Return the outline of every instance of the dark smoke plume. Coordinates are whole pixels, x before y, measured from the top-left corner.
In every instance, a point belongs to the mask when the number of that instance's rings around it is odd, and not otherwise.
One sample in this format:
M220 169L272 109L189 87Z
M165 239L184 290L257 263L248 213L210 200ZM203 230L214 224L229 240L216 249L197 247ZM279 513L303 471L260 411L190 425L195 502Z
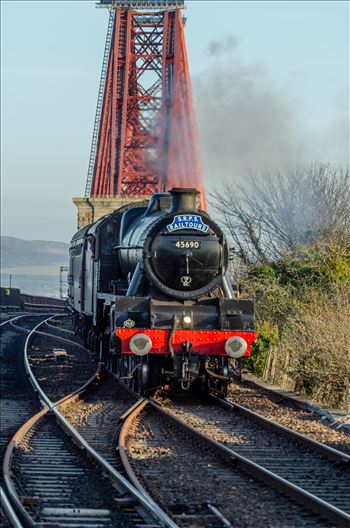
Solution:
M305 143L302 122L298 121L293 105L286 91L273 86L263 64L245 64L237 55L236 50L238 43L234 36L220 41L214 41L209 46L209 55L214 59L207 70L193 80L202 158L205 171L205 180L209 187L219 180L240 178L248 167L251 171L256 168L273 167L300 162L305 159Z
M208 52L209 56L220 56L230 51L235 51L238 46L238 41L234 36L229 36L223 40L215 40L209 43L208 48Z

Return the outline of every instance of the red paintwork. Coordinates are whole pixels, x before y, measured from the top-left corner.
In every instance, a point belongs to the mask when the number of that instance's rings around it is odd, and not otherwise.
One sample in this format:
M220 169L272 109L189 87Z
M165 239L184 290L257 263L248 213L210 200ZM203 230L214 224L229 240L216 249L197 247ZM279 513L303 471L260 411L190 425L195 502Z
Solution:
M181 9L152 12L116 8L108 64L91 187L89 191L92 197L135 196L144 196L175 187L193 187L201 192L201 208L206 209L205 193L202 180L190 78L184 34L184 24ZM153 79L150 85L150 71Z
M257 333L250 331L235 331L213 330L187 330L179 329L174 332L172 343L175 352L183 350L182 344L187 338L192 345L191 351L205 355L227 356L224 349L225 340L233 336L239 336L245 339L248 345L247 351L245 356L250 356L251 343L256 339ZM132 336L138 333L142 333L148 335L152 341L152 348L149 354L166 354L168 349L167 342L170 330L137 328L128 329L129 328L116 328L116 335L122 340L122 353L131 354L129 343Z

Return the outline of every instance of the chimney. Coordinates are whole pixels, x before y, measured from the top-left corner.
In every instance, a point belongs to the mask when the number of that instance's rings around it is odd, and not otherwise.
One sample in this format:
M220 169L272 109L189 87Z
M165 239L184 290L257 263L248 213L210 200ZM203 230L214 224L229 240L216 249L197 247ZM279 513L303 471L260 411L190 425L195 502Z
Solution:
M170 213L197 212L196 199L199 192L193 188L173 188L170 192L172 199L172 204Z

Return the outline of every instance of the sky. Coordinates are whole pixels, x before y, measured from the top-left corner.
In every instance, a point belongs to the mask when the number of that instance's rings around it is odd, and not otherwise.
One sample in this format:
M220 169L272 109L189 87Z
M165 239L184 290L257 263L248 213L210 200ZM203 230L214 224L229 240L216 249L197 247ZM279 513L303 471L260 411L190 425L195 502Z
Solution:
M247 170L281 167L287 164L308 163L317 160L340 164L349 164L349 3L341 1L212 1L188 0L186 12L186 40L192 81L205 182L207 190L227 179L240 182ZM11 1L2 0L1 5L1 162L2 182L1 205L1 234L28 239L69 241L76 228L76 210L71 200L73 196L83 196L85 185L108 16L107 9L96 9L92 1Z

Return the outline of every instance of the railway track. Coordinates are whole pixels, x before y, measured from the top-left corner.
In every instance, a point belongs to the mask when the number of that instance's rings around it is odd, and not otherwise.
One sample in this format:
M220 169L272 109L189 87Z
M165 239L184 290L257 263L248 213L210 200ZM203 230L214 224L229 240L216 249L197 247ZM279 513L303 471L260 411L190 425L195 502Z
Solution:
M73 325L72 324L68 324L69 327L66 327L62 326L62 319L58 318L56 319L51 319L50 321L46 321L46 326L52 331L58 331L62 334L67 334L71 336L71 338L77 338L75 333L73 329Z
M76 389L92 371L79 369L83 353L70 329L59 326L48 321L41 326L34 341L27 340L26 368L32 375L32 382L45 408L18 431L4 460L10 470L5 479L10 495L26 523L47 523L51 526L107 526L143 526L147 523L153 526L205 526L209 528L251 526L301 526L310 527L350 525L348 503L350 495L349 456L280 426L230 402L212 398L208 401L188 399L139 399L123 386L119 387L108 373L93 375L84 388ZM53 339L58 340L67 353L63 360L64 368L56 369L49 352ZM61 376L53 385L48 382L56 370L71 374ZM11 322L28 333L31 322ZM61 395L74 392L58 401ZM95 496L93 503L85 497Z
M59 401L53 402L48 396L34 375L33 370L40 371L40 380L47 390L49 386L46 379L50 365L35 365L30 343L35 331L37 334L41 323L27 337L25 346L24 365L33 388L43 405L43 409L25 423L16 433L6 450L3 469L6 492L16 513L26 526L84 527L143 526L176 526L152 500L133 487L125 477L116 470L80 436L60 412L60 405L70 403L98 378L98 373L91 377L85 385ZM67 389L73 389L67 378L62 384ZM71 340L71 346L77 349L76 343ZM50 395L58 396L55 388ZM65 338L65 347L69 340ZM44 336L40 332L40 340ZM50 338L45 334L45 340ZM39 351L35 348L35 355Z
M117 386L114 378L107 372L103 371L98 381L80 396L72 401L64 402L60 407L62 413L67 420L73 425L89 444L115 468L120 471L124 471L117 448L117 440L120 427L132 406L143 399L125 392L122 387Z
M43 316L22 316L24 315L11 318L1 324L0 372L1 376L1 400L0 404L1 422L0 447L1 458L3 457L6 446L9 441L21 425L40 409L39 403L36 399L31 385L25 371L24 365L23 348L25 344L27 333L31 331L43 318Z
M250 434L252 438L260 438L260 446L252 441L247 452L247 442L243 443L246 453L237 441L230 445L226 437L232 435L238 438L248 433L242 420L243 409L218 400L212 407L211 412L215 417L216 423L214 428L219 429L226 438L220 440L230 447L235 447L235 455L242 455L266 469L264 476L265 481L271 479L271 474L277 477L273 481L274 485L279 489L290 494L292 489L293 497L310 507L314 507L318 513L324 506L322 499L314 504L311 492L300 487L304 482L300 482L294 487L288 485L288 471L298 475L298 470L294 463L296 459L298 449L292 445L297 437L299 444L303 445L306 452L299 465L299 476L302 472L303 464L307 461L310 471L316 463L319 473L314 473L313 483L316 487L321 477L329 477L330 465L324 462L325 453L333 461L340 461L346 464L347 460L346 454L339 459L339 452L313 442L309 442L301 435L292 433L292 441L288 431L282 427L275 426L273 434L267 428L268 422L254 415L254 420L259 422L260 430L255 423L250 425ZM91 445L115 467L121 472L121 464L120 455L129 479L144 493L145 488L136 477L126 455L126 424L123 428L119 440L119 455L111 447L116 438L116 428L107 424L116 424L122 415L130 405L130 398L125 397L122 390L113 395L114 383L103 383L84 401L80 398L79 404L65 405L64 415L71 421L75 421L79 431ZM181 511L178 504L174 511L169 510L177 523L190 525L201 521L206 526L222 526L229 522L222 512L211 503L207 503L200 516L181 512L179 521L176 510ZM191 421L188 418L189 408L195 419L200 418L206 426L208 439L215 438L215 433L207 406L203 406L203 401L197 408L191 400L185 409L177 409L179 414L187 413L186 422ZM328 491L332 489L338 480L345 490L348 484L347 473L344 477L339 471L334 475ZM281 436L289 438L284 459L281 453ZM315 452L314 444L322 451L318 458L309 458L309 451ZM226 405L226 412L221 411L223 415L219 424L217 404ZM236 430L232 430L233 409L236 415L239 409L240 415L239 420L236 420ZM266 467L266 451L269 451L269 460L275 463L275 467ZM312 519L309 526L315 526L323 525L323 521ZM337 513L334 509L331 515L326 511L327 516L331 516L332 520L338 522ZM275 440L272 435L279 436L278 441L273 451L272 447ZM246 409L245 416L246 423L250 411ZM161 498L155 494L156 500L164 504ZM294 457L293 464L285 464ZM303 517L303 513L299 512L295 517ZM139 411L147 402L139 405ZM253 421L253 416L250 412L249 420ZM280 477L280 474L284 469L284 477ZM131 414L128 422L133 423ZM148 491L154 491L154 485ZM257 455L260 451L261 460ZM333 498L339 498L340 493ZM277 459L280 467L276 466ZM304 519L307 526L309 521ZM262 432L266 434L262 439ZM291 506L288 502L287 510ZM103 435L99 434L102 428ZM172 492L177 492L176 487ZM222 451L218 455L223 456ZM227 412L230 408L229 417ZM311 489L315 492L319 490Z
M7 444L21 425L40 409L39 403L33 395L33 390L24 369L23 350L27 334L42 318L47 316L17 314L1 322L0 369L1 390L0 411L1 420L0 445L1 460L3 459ZM5 490L1 486L1 509L0 513L1 525L5 527L16 526L21 527L21 523L8 498ZM1 472L1 483L3 476Z
M224 518L227 526L264 526L264 519L268 513L268 526L350 526L350 456L321 444L252 413L248 410L214 398L209 402L189 401L187 397L182 401L161 402L151 399L142 410L136 410L125 425L122 432L128 460L138 476L140 489L157 490L153 495L156 501L170 512L177 524L187 526L191 517L195 525L214 526L211 504L203 505L206 497L212 501ZM164 473L171 476L164 487ZM252 498L252 503L247 505L247 497ZM171 478L172 471L176 477Z
M291 400L288 396L282 395L257 385L251 381L245 380L241 383L237 382L232 383L228 393L227 400L247 407L265 417L281 424L336 449L350 454L350 435L343 431L340 424L329 420L322 417L313 410L296 404L295 400Z
M61 405L62 412L67 419L76 427L79 432L112 466L123 474L138 488L141 493L148 494L145 488L141 485L127 457L125 432L128 428L129 421L133 419L133 410L142 409L149 401L145 398L140 398L122 384L117 383L115 378L104 371L98 384L80 397L75 402ZM213 512L209 513L212 520L209 526L221 527L225 525L220 517L220 513L213 506ZM190 526L197 526L198 516L195 521L193 516L185 516ZM158 503L158 498L153 487L150 491ZM163 475L163 479L167 479L166 471ZM176 515L173 520L177 522ZM175 488L174 493L178 493ZM208 515L205 520L208 521Z
M48 328L46 328L46 321L43 329L35 333L27 350L27 355L30 367L44 392L52 401L56 401L73 392L83 385L87 379L91 378L96 369L96 367L89 351L82 346L76 339L69 335L59 335L59 331Z
M121 487L110 483L103 475L102 471L89 461L57 422L55 416L44 411L33 423L26 434L20 434L16 443L16 452L12 455L11 470L15 476L14 487L29 518L27 522L56 523L60 526L87 526L91 525L104 527L119 526L134 527L143 523L143 518L132 505L133 501L129 494L126 498Z

